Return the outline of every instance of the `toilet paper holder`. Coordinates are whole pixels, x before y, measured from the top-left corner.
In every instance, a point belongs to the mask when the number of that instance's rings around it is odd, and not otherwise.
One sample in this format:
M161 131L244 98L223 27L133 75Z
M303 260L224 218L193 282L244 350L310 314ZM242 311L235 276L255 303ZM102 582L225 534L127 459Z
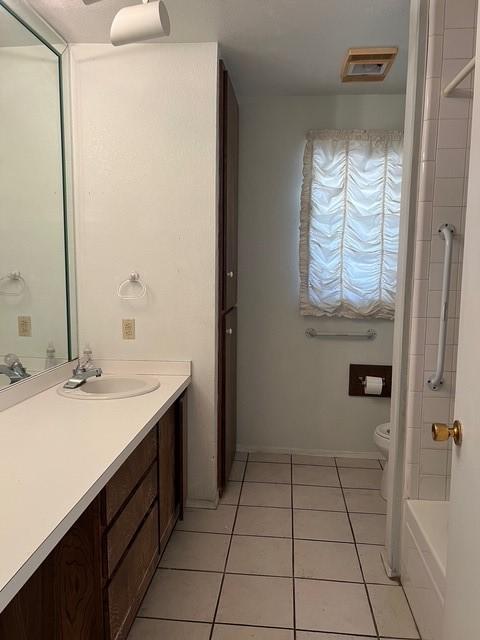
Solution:
M359 376L359 380L360 380L363 387L366 387L366 377L368 376ZM385 386L386 382L386 381L385 377L377 376L375 377L381 377L382 381L382 386Z
M350 364L349 369L349 380L348 395L372 398L391 397L391 391L392 369L391 365L363 364ZM366 376L378 377L382 379L382 391L380 395L365 394L366 380Z

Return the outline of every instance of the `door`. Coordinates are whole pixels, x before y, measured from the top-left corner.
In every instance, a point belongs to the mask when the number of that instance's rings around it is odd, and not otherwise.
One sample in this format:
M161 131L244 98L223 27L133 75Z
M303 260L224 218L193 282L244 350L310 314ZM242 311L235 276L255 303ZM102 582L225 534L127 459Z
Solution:
M478 541L480 533L480 408L479 402L480 342L478 328L480 316L480 294L479 285L480 263L480 182L477 178L480 173L480 72L478 64L480 42L477 38L475 83L476 89L473 101L473 115L467 208L464 241L464 257L462 283L455 407L454 417L463 424L463 441L461 446L453 446L452 465L452 480L449 513L446 608L443 640L472 639L480 637L480 614L478 590L480 571L480 554Z
M219 71L219 147L220 151L219 174L220 191L219 198L219 314L218 322L219 338L218 369L219 373L218 394L218 445L217 449L218 467L218 486L221 493L228 478L235 451L236 439L236 338L237 272L238 216L238 185L239 109L233 86L228 73L221 61Z

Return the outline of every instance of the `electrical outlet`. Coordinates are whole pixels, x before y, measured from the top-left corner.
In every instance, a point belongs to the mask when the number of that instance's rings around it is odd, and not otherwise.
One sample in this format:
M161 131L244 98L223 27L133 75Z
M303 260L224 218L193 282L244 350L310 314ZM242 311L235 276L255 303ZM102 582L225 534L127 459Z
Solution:
M123 339L128 340L135 340L135 319L122 319L122 335Z
M32 323L31 316L17 316L18 330L18 337L32 337Z

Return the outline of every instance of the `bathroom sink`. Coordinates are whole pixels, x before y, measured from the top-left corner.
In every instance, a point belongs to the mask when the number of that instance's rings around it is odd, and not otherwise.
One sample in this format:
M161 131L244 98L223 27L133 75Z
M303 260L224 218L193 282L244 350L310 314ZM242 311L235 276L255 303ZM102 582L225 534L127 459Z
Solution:
M62 387L58 388L58 393L62 396L75 399L90 400L99 400L118 399L132 397L147 394L159 388L160 384L158 380L150 376L125 376L102 375L101 377L88 379L83 385L74 389L65 389Z

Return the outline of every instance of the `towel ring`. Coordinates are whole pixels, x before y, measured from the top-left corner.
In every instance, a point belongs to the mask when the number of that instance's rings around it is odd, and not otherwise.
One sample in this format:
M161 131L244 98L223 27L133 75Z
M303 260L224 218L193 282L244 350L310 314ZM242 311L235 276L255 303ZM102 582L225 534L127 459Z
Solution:
M145 297L146 293L146 287L140 278L138 272L132 272L127 279L120 284L118 288L117 294L120 299L126 300L130 300L139 299ZM122 293L124 287L129 284L135 284L140 287L140 291L138 295L126 295Z
M11 271L4 276L0 278L0 295L9 296L20 296L24 292L26 284L24 279L20 272L21 271ZM21 286L15 291L8 291L1 288L1 283L6 281L11 282L18 282Z

